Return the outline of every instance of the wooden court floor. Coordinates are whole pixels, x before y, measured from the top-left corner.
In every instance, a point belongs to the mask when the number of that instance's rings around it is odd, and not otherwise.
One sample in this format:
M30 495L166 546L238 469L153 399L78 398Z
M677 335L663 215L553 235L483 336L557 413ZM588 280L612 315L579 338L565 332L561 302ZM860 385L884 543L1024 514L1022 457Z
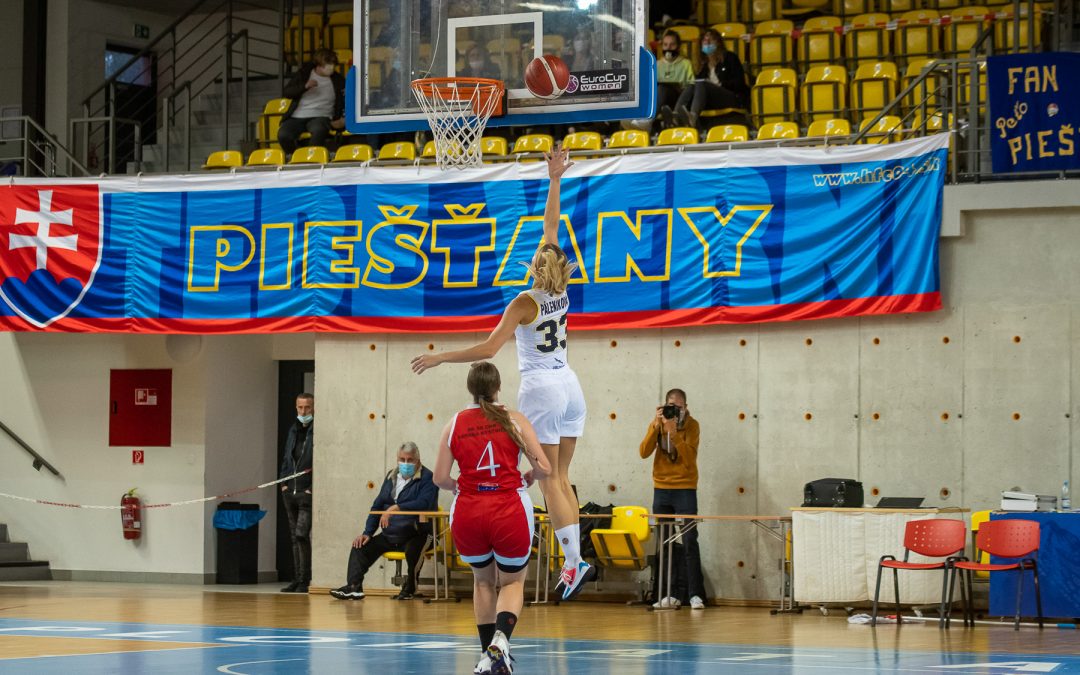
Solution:
M272 592L276 587L206 587L80 582L27 582L0 585L0 672L220 672L240 674L299 672L470 672L476 656L475 631L470 602L429 604L374 596L361 601L337 601L326 595L289 595ZM526 608L514 637L518 672L691 673L734 672L942 672L947 673L1080 672L1080 633L1051 625L1043 630L998 625L940 630L936 623L870 626L849 624L842 612L771 616L766 609L724 607L656 613L617 604L581 602Z

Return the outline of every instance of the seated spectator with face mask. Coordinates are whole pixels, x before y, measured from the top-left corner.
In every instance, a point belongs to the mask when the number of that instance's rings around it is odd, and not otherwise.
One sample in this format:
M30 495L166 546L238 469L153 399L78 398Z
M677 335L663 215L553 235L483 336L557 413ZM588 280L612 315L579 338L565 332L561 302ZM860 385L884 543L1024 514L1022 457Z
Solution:
M347 569L347 584L330 592L334 598L359 600L364 597L363 580L368 570L384 553L392 551L404 552L406 556L407 578L395 599L411 599L416 594L416 580L422 555L430 542L431 534L430 523L421 524L415 515L393 515L388 513L383 515L372 514L368 516L363 533L353 541ZM419 451L415 443L405 442L397 452L397 466L387 474L379 494L371 505L371 511L435 511L438 506L438 487L434 485L432 472L421 464Z
M662 58L657 61L657 108L670 110L675 107L680 95L685 87L693 83L694 75L692 62L680 53L681 41L680 37L676 32L669 30L663 34L661 42Z

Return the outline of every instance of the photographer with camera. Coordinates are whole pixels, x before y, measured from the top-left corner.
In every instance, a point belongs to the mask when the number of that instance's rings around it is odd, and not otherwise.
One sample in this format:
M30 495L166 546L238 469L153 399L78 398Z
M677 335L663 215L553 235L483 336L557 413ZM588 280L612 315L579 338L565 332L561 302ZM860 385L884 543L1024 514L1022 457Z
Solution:
M680 389L672 389L666 393L665 405L658 406L639 449L640 455L644 460L655 453L653 464L654 498L652 513L697 515L697 484L698 480L697 457L700 431L698 422L688 412L685 392ZM661 607L678 606L688 599L692 609L704 609L705 592L701 567L697 527L682 532L682 547L675 547L674 566L678 576L685 578L688 586L680 591L681 598L669 597L661 599L654 606Z

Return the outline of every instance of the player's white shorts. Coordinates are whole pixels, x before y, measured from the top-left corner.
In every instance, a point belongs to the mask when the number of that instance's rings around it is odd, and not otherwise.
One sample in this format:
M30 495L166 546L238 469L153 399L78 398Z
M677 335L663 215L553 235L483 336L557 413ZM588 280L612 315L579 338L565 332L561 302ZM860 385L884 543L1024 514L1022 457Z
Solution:
M561 437L582 437L584 429L586 416L586 402L578 379L570 366L557 369L539 369L522 372L518 398L518 408L533 425L540 443L552 445L558 444Z

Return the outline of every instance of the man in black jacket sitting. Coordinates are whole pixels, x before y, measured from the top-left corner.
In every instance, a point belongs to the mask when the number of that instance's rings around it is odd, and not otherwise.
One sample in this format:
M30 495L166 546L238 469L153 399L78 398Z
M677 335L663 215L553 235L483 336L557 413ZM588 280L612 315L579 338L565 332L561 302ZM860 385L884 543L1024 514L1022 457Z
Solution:
M337 58L333 50L319 49L313 54L313 60L302 67L284 88L284 95L293 101L281 122L278 132L278 141L285 153L291 154L295 151L300 137L305 131L311 134L310 146L326 146L331 128L340 129L344 127L345 78L336 72Z
M364 597L363 580L366 573L382 554L392 551L405 552L408 577L395 599L411 599L416 593L416 580L422 555L429 542L431 534L430 523L421 524L418 516L401 515L397 516L389 514L380 515L369 514L363 533L354 540L348 564L346 585L331 591L332 596L339 599L360 599ZM438 489L433 482L432 472L422 466L419 451L415 443L405 442L397 452L397 467L388 473L379 494L372 504L371 511L435 511L438 506ZM381 527L381 533L375 534L376 529Z

